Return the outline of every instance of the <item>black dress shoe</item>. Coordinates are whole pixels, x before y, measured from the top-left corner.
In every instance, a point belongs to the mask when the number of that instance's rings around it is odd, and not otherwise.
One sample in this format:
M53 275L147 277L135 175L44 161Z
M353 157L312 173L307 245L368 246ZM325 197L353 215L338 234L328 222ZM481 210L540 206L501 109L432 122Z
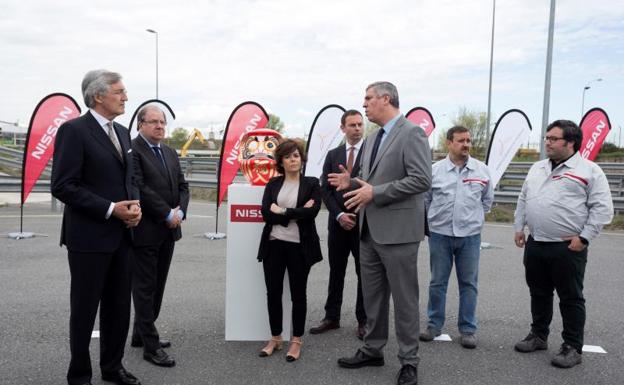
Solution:
M397 385L417 385L418 382L417 377L417 367L413 365L408 364L403 366L398 373L397 380Z
M154 364L158 366L167 367L171 367L175 366L175 360L171 357L161 348L153 352L144 352L144 358L145 360Z
M356 335L359 340L363 340L364 336L366 333L365 323L360 323L357 328Z
M115 372L109 373L102 373L102 380L110 382L113 382L118 385L141 385L140 381L133 375L122 367Z
M345 368L360 368L366 366L383 366L385 362L383 357L373 357L366 354L359 349L354 356L350 357L345 357L338 359L338 366Z
M327 319L323 319L317 327L314 327L309 330L311 334L321 334L330 330L340 328L340 324L339 321L335 321Z
M132 338L131 342L131 346L134 347L142 347L144 346L143 342L139 337L138 339ZM167 348L171 347L171 343L169 340L165 339L160 339L159 341L161 349L162 348Z

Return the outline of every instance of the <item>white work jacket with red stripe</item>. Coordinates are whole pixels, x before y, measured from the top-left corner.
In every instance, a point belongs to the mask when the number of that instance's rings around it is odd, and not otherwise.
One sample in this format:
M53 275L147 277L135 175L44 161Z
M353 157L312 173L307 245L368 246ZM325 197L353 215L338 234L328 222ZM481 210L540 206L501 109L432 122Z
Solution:
M593 162L583 158L577 153L552 170L552 163L548 158L535 163L529 171L521 191L516 208L514 226L517 232L522 231L527 224L530 233L536 241L555 242L574 236L580 236L590 241L597 236L604 225L611 222L613 215L613 205L608 181L602 169Z

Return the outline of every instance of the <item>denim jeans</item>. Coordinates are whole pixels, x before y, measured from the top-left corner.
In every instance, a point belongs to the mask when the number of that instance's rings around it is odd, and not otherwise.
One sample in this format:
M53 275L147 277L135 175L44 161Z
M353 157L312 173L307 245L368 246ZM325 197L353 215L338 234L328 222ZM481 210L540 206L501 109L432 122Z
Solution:
M428 318L428 328L438 331L442 330L445 320L446 295L449 277L454 262L458 281L459 297L458 330L463 334L474 334L477 328L476 311L478 288L478 273L481 238L480 234L464 237L453 237L431 232L429 239L431 279L429 287Z

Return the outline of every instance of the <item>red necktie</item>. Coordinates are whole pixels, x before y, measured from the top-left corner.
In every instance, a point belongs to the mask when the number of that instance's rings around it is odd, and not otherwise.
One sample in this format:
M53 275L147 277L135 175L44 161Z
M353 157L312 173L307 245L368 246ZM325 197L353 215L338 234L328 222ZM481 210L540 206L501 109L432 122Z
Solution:
M351 146L349 150L349 152L347 162L347 170L351 173L354 163L354 155L355 147L353 146Z

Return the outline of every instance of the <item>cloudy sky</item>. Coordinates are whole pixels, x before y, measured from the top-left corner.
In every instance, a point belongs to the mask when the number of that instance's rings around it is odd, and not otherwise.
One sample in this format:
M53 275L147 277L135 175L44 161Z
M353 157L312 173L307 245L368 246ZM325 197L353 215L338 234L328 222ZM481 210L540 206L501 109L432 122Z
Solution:
M282 118L290 135L301 135L308 130L316 113L325 105L333 103L360 110L365 86L375 80L389 80L398 86L403 113L418 105L430 109L439 126L446 129L461 106L480 112L487 109L488 76L492 9L492 0L357 0L297 0L111 1L43 1L3 0L0 16L0 85L0 120L27 125L34 107L42 97L52 92L66 92L82 103L79 84L89 69L105 68L120 72L130 95L125 114L117 120L127 125L135 108L142 102L155 96L155 35L146 32L147 27L159 32L159 97L170 104L178 116L175 126L197 127L205 131L222 128L234 106L246 100L254 100ZM549 120L564 118L580 121L583 86L600 77L604 81L592 83L585 96L585 110L598 105L608 112L613 128L607 140L618 143L619 126L624 125L624 0L558 0L557 4ZM493 123L506 109L519 108L527 113L536 132L541 127L549 9L548 0L497 0L492 105Z

